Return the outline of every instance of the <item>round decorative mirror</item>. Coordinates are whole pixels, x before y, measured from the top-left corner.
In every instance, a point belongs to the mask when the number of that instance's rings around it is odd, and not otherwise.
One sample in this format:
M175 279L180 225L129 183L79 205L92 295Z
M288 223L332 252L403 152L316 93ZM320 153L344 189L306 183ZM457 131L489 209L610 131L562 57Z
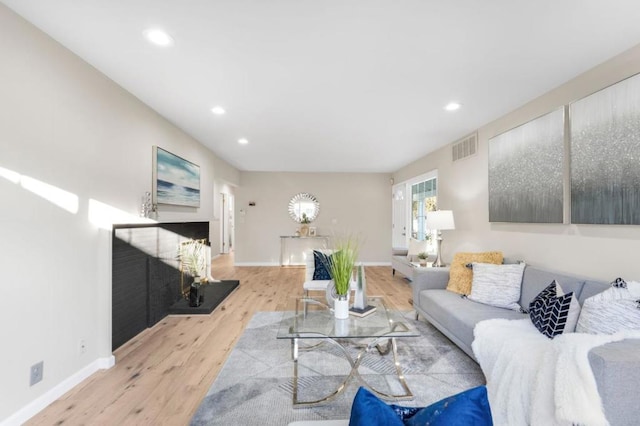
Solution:
M316 197L308 193L299 193L292 197L289 203L289 213L292 219L298 223L303 223L303 217L306 217L309 223L317 218L319 211L319 203L316 198Z

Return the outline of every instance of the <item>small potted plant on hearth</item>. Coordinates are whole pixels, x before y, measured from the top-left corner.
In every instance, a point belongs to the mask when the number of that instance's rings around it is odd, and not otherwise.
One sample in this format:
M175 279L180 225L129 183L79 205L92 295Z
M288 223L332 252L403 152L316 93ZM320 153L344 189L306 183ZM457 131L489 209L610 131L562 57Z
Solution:
M193 277L193 281L190 285L187 290L182 286L182 295L189 300L189 306L197 307L202 304L204 297L204 293L201 285L206 282L206 245L204 240L189 240L181 243L179 249L179 256L181 273L186 272Z

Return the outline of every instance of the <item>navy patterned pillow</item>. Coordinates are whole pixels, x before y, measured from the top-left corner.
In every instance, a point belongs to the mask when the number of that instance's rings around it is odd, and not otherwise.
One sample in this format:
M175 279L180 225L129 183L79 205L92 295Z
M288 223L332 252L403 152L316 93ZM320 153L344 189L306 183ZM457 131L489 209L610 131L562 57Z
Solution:
M625 280L619 277L620 278L616 278L611 284L612 287L619 288L628 288L628 286Z
M330 270L331 255L327 255L319 251L315 250L313 251L314 259L314 271L312 279L315 280L331 280L332 278L329 268Z
M529 312L531 320L535 327L544 335L551 338L563 333L567 324L573 296L573 292L558 296L557 283L555 279L554 281L537 295L532 301L529 306Z

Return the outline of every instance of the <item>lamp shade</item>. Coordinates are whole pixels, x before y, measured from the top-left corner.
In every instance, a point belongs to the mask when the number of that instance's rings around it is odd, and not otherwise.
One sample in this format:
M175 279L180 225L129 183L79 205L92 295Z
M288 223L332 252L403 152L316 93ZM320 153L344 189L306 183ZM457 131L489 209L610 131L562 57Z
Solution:
M426 221L426 225L428 229L435 230L451 230L455 229L455 226L453 214L451 210L439 210L437 211L427 212Z

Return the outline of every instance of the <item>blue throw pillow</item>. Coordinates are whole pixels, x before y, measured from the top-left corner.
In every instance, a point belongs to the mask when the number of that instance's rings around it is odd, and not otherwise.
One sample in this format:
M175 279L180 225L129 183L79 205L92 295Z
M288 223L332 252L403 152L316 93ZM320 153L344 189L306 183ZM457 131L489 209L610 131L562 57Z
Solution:
M405 426L422 426L426 425L435 426L465 426L469 425L480 426L492 426L492 419L486 390L486 386L480 386L449 397L433 404L418 411L411 417L403 422Z
M349 426L403 426L403 423L392 407L383 402L370 392L364 388L360 387L354 399L351 411Z
M349 426L381 425L432 426L492 426L492 419L485 385L480 386L449 397L424 408L406 407L386 404L370 392L361 387L355 397L352 408Z
M315 250L313 251L314 259L314 271L312 279L315 280L331 280L332 278L329 269L330 267L331 257L319 251Z

